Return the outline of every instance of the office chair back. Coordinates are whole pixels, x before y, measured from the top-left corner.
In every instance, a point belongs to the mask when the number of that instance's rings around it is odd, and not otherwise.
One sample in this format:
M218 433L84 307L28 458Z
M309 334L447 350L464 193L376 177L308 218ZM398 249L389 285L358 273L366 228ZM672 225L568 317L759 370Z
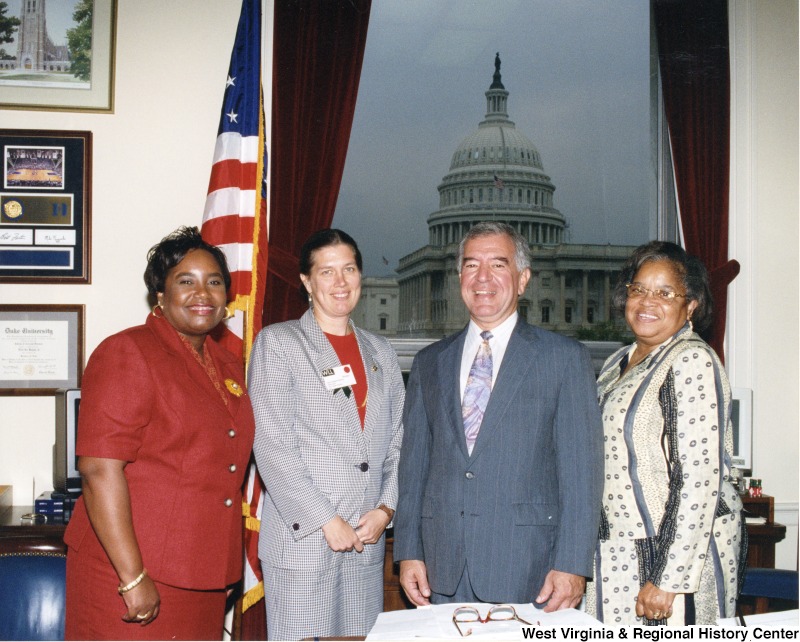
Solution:
M798 601L798 571L755 567L746 569L743 587L741 592L742 596L762 597L772 599L777 599Z
M0 554L0 640L64 640L66 580L66 557L61 554L12 553L14 554Z

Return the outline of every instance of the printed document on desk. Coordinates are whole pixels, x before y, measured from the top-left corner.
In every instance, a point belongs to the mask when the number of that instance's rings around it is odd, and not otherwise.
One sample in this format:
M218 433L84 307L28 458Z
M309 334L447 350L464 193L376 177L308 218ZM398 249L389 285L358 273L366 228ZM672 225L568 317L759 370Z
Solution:
M366 638L367 642L399 640L462 640L452 620L454 609L461 606L473 606L484 617L492 605L484 603L453 603L449 604L422 607L406 610L383 612L378 617L376 623ZM519 617L533 625L547 628L564 626L577 627L603 626L600 622L584 612L574 609L567 609L551 613L547 613L531 604L512 604ZM497 621L466 623L461 626L472 629L473 633L468 638L487 638L497 640L517 640L522 639L520 622L514 620Z
M799 629L800 627L800 611L796 610L783 611L749 615L744 615L745 626L749 627ZM733 627L742 626L739 617L733 618L726 618L718 620L718 625L722 627Z

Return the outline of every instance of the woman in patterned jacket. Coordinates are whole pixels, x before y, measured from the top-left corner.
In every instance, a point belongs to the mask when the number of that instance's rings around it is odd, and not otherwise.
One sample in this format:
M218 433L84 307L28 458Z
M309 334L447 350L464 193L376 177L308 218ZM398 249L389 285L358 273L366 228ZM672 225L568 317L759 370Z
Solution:
M741 501L730 480L732 438L730 426L731 388L718 356L693 330L702 330L710 321L711 301L707 273L701 262L673 243L653 241L638 248L624 266L614 293L614 304L623 312L636 341L608 358L597 381L603 416L605 439L605 474L601 528L595 560L595 579L587 587L587 611L608 625L666 625L715 624L718 618L733 616L747 547Z

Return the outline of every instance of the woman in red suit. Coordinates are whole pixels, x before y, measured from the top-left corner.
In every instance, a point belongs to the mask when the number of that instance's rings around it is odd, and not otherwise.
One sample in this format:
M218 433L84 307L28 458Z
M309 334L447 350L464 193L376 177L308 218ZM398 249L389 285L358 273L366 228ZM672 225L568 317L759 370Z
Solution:
M68 546L66 639L221 639L228 589L242 577L241 489L253 442L254 421L241 361L206 337L224 317L230 276L222 251L202 240L197 228L181 228L150 249L144 278L151 296L157 302L144 325L130 328L103 341L94 352L84 373L77 445L84 490L64 536Z

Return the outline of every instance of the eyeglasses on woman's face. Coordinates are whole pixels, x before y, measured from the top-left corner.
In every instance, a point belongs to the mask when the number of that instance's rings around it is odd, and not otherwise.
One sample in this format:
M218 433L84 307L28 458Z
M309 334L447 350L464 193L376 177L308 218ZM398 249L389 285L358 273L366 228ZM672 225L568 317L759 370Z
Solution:
M626 286L628 297L636 299L645 297L652 294L655 299L664 302L671 302L677 298L685 298L687 294L680 294L671 290L659 289L654 289L652 290L635 283L628 283Z
M473 631L471 627L465 631L461 629L461 624L476 623L484 624L490 621L516 621L529 626L533 625L518 616L513 606L506 604L499 604L491 607L488 612L485 618L481 617L480 613L477 608L469 606L458 607L454 610L452 619L461 636L464 637L471 635Z

